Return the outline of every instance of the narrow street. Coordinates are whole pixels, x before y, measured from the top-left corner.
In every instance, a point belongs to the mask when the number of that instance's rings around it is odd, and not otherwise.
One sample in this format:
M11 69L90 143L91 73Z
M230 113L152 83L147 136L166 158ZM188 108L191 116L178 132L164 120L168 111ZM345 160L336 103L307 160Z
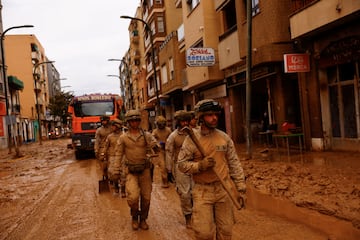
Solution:
M150 227L148 231L132 231L130 223L130 215L126 200L113 192L98 194L98 186L99 174L95 159L75 160L73 150L67 148L68 139L47 140L41 145L34 143L20 147L24 157L16 159L11 159L6 150L1 151L0 164L0 239L117 239L130 240L134 239L179 240L192 239L192 231L185 228L178 197L173 185L167 189L161 188L159 178L155 178L153 186L152 199L148 222ZM284 219L248 208L235 213L236 222L233 239L311 239L316 240L335 239L301 224ZM155 176L159 175L155 170Z

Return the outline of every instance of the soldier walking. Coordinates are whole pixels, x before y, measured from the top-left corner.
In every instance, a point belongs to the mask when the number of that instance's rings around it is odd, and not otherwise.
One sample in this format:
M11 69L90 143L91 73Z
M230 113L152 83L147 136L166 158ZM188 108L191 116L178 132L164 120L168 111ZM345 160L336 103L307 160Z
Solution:
M153 162L154 166L158 166L160 170L161 175L162 185L163 188L167 188L169 187L168 183L167 172L165 164L165 154L166 156L165 148L165 144L168 137L171 133L171 129L170 128L166 126L166 119L162 116L158 116L156 119L156 124L157 128L152 131L152 135L154 136L161 148L160 149L159 156L153 159Z
M191 228L192 204L192 196L191 191L193 184L192 178L190 174L186 174L182 172L178 169L178 164L177 160L180 149L185 139L188 134L186 131L183 131L183 128L188 126L191 119L191 112L183 110L175 111L175 116L176 124L177 128L171 133L167 139L166 144L166 164L168 172L172 174L175 179L176 189L180 199L181 206L182 212L185 218L186 226L187 228Z
M103 175L103 179L108 179L107 170L108 163L103 150L107 136L111 133L111 128L109 123L110 119L109 116L102 116L100 117L101 125L96 131L95 135L95 139L94 150L96 158L98 161Z
M113 184L115 192L118 193L119 191L119 183L120 181L121 191L121 197L126 197L125 188L125 181L123 171L118 172L114 173L115 172L110 169L116 168L114 169L120 169L121 171L121 166L115 166L116 162L115 161L115 149L118 139L122 134L123 133L122 128L122 121L118 119L114 119L116 120L111 121L111 125L112 131L106 138L103 150L103 154L106 158L108 162L108 171L109 171L108 175L109 179Z
M149 211L152 188L152 184L150 170L150 160L148 154L149 151L153 149L158 150L157 142L153 136L149 133L144 131L140 128L141 118L140 112L137 110L129 110L125 115L125 119L128 124L128 131L121 135L117 141L115 162L114 166L118 166L123 167L126 177L126 188L127 202L130 208L130 212L132 220L132 229L136 231L139 227L146 231L149 227L146 221ZM112 168L111 171L115 173L120 171L120 169Z
M186 138L179 153L178 158L179 170L185 173L193 175L194 185L192 190L193 202L192 227L194 231L196 239L213 240L215 235L217 240L230 240L232 236L232 228L234 223L233 204L228 194L225 190L219 178L215 173L215 168L225 167L227 177L231 178L235 184L239 196L244 196L246 189L244 174L242 167L237 155L234 144L230 137L225 133L217 129L219 115L221 111L221 107L219 103L211 99L207 99L198 102L195 107L201 130L193 132L206 155L205 158L199 148L190 137Z

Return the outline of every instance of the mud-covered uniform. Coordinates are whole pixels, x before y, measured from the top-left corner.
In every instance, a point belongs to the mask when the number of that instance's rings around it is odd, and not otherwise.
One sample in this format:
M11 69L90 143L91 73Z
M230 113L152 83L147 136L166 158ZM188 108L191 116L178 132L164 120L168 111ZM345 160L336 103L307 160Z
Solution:
M98 160L104 177L108 177L107 174L107 170L108 164L106 156L105 158L104 150L105 142L107 137L111 132L112 131L110 125L108 124L109 125L99 127L96 131L95 136L95 142L94 147L95 155Z
M178 156L179 170L187 174L193 174L194 186L192 191L193 205L192 226L197 239L213 239L216 230L216 239L231 239L232 233L232 229L234 222L232 202L212 168L202 171L199 168L199 163L203 158L200 152L193 142L190 137L186 137ZM229 174L233 180L239 193L245 191L246 187L244 177L244 173L240 162L238 158L234 144L230 137L225 133L217 129L213 129L205 135L198 131L194 131L195 136L197 137L207 156L212 156L216 161L222 161L228 168ZM215 164L214 168L218 167Z
M115 157L117 141L122 134L122 130L118 130L111 133L107 136L103 150L108 161L108 175L109 179L115 183L114 187L117 187L116 183L117 184L120 180L120 185L122 189L125 189L125 180L126 182L125 176L120 166L115 165L118 164L115 160L116 156ZM126 194L122 192L123 196L124 195ZM120 172L117 171L120 169Z
M166 142L166 166L168 171L172 173L175 179L176 189L179 195L181 204L181 208L184 216L191 215L192 213L192 197L191 190L193 186L192 175L181 172L178 168L178 155L181 147L185 139L188 134L186 132L176 129L169 136Z
M147 149L157 146L156 139L148 132L141 131L135 135L128 132L125 133L120 136L117 142L115 156L114 167L111 167L111 174L120 173L121 169L119 168L123 168L126 175L126 192L127 200L133 219L137 218L139 215L141 220L147 220L150 204L152 185L150 170L150 163L147 157Z
M165 144L168 137L171 133L171 129L168 127L162 128L164 129L157 128L152 131L152 135L154 136L158 143L161 147L158 157L154 158L153 159L152 161L154 165L159 167L161 173L162 185L164 187L168 187L167 171L165 163L165 154L166 156L165 148Z

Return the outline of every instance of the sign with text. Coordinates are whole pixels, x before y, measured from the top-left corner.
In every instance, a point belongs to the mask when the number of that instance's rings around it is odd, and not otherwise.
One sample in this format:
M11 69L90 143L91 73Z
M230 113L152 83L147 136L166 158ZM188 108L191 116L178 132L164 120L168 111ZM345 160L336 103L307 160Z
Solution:
M309 56L308 54L284 54L284 65L285 73L307 72L309 72L310 71Z
M200 67L213 66L215 63L215 56L214 49L210 48L188 48L186 52L186 64L191 67Z

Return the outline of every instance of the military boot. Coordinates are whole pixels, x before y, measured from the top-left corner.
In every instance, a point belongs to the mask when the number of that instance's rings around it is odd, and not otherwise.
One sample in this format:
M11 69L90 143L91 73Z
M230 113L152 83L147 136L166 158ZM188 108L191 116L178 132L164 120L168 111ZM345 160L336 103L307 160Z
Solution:
M191 220L192 214L188 214L186 215L185 216L186 224L186 228L191 229L192 228L191 224Z
M141 219L140 222L140 228L144 230L148 230L149 228L148 224L147 224L145 219Z
M136 215L137 216L132 216L132 229L134 230L138 230L139 226L138 216Z

